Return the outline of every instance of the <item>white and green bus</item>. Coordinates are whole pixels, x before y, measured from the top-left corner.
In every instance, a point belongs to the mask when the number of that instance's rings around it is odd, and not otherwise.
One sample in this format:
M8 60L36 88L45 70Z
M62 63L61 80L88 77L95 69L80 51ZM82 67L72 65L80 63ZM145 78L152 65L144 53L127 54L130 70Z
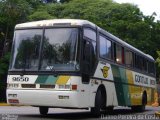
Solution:
M152 104L154 100L154 95L156 84L154 59L149 55L144 53L104 30L92 23L86 20L70 19L55 19L53 20L47 20L24 23L16 25L14 34L11 60L7 80L7 100L8 104L19 105L29 105L39 107L40 114L47 114L49 108L62 108L85 109L90 109L93 114L98 115L104 110L112 110L116 106L126 106L130 107L134 110L144 111L146 105Z

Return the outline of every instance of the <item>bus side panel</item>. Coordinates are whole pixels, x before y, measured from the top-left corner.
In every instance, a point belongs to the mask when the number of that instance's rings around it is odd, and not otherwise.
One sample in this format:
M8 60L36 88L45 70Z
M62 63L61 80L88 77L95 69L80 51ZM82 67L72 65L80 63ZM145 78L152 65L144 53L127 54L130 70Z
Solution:
M118 101L118 105L123 106L141 105L142 103L142 96L144 91L148 92L147 93L147 98L148 104L151 104L153 101L153 92L155 88L155 78L150 77L143 74L137 73L130 70L125 69L120 67L116 65L112 65L113 76L114 78L116 92Z
M116 92L118 101L118 105L123 106L132 104L130 102L130 98L129 94L128 90L129 92L129 88L127 84L128 82L126 78L126 74L125 69L120 68L117 66L116 65L112 65L113 76L114 78Z
M91 94L92 94L90 98L95 99L95 94L97 90L100 85L104 85L106 90L106 106L116 106L118 105L116 93L115 86L113 79L113 75L111 67L111 65L107 63L100 61L98 65L94 75L95 79L91 80ZM93 104L92 105L93 107Z
M78 90L79 91L77 91L79 95L79 100L78 100L80 104L79 103L79 107L90 107L91 104L93 104L94 100L91 95L91 84L83 84L81 79L83 79L81 77L77 76L73 76L72 78L71 76L70 83L70 84L75 85L79 85L77 86ZM92 99L91 101L89 100Z
M94 107L96 94L97 91L99 86L102 85L106 86L105 87L106 93L106 99L107 97L106 102L106 106L117 106L118 104L116 95L115 86L113 82L106 81L102 80L91 79L91 83L90 87L91 85L90 89L91 87L89 101L90 101L89 104L90 107Z
M118 106L118 103L116 95L115 84L112 82L107 82L104 84L107 92L107 106Z

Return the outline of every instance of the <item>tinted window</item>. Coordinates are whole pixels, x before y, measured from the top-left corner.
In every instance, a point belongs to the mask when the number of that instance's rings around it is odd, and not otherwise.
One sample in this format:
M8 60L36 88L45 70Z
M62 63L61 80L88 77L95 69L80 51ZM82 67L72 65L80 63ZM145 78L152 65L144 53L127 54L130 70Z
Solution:
M43 45L42 55L41 70L49 70L54 67L55 70L74 70L76 69L76 65L78 65L78 60L76 60L77 55L78 39L78 29L74 28L56 28L54 29L46 29L45 31Z
M19 30L15 31L14 44L14 51L12 57L12 62L11 69L24 69L37 70L38 68L39 58L39 54L40 44L42 36L42 30L38 29L30 29L28 30Z
M96 32L93 30L89 28L84 28L84 36L88 38L96 41Z
M146 59L144 57L143 62L143 71L147 72L148 67L148 63Z
M148 67L148 72L151 74L155 74L155 67L153 62L149 62Z
M105 58L107 58L111 59L112 57L112 46L111 41L107 40L105 37L101 36L100 37L100 57L107 59Z
M115 44L114 48L115 50L115 61L118 63L123 63L123 59L124 55L122 54L123 52L122 47L119 45Z
M126 66L131 67L133 66L133 53L131 51L127 50L125 50L125 62Z
M143 58L141 56L137 55L135 57L135 67L140 70L143 70Z

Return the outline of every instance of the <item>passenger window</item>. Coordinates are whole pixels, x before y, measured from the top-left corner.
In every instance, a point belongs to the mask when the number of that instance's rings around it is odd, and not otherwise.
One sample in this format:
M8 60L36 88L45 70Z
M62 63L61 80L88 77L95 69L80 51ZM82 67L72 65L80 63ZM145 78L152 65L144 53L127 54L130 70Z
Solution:
M125 52L125 63L127 67L132 67L133 65L133 53L129 50L126 49Z
M143 71L147 72L148 64L147 60L144 58L143 61Z
M100 36L100 57L107 59L108 57L108 59L112 59L112 46L111 41L102 36Z
M155 75L155 67L153 62L149 62L148 68L148 72L153 75Z
M117 44L114 45L115 55L115 61L118 63L123 63L123 56L124 58L123 50L121 46Z
M135 57L135 67L140 70L143 70L143 58L141 56L137 55Z

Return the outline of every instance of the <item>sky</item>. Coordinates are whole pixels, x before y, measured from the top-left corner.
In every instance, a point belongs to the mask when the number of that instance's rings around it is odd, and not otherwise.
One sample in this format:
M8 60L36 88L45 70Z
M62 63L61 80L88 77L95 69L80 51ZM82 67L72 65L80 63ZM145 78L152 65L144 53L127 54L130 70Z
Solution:
M152 15L153 12L156 12L157 16L156 19L160 20L160 0L113 0L119 3L127 3L125 2L132 3L138 5L138 6L145 16L146 15Z

